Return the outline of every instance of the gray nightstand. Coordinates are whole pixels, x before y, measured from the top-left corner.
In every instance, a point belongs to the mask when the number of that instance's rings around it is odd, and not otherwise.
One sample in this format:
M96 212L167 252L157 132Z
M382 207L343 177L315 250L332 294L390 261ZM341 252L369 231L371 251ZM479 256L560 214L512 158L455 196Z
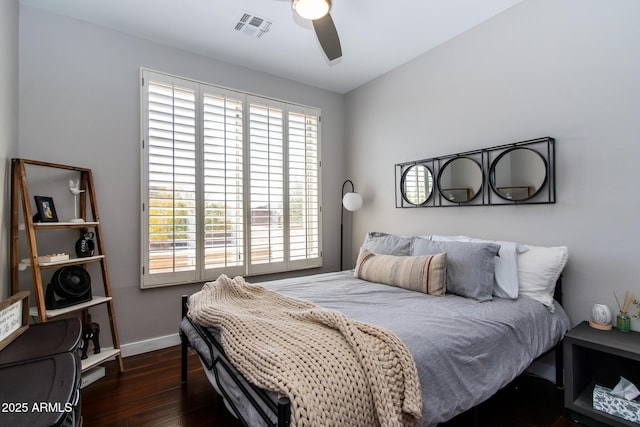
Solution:
M627 426L638 427L639 424L593 409L592 402L592 395L595 383L608 388L613 388L622 376L640 387L640 333L634 332L623 333L615 329L608 331L597 330L589 326L587 322L583 322L567 333L564 339L564 363L566 375L564 396L565 400L565 407L573 418L584 424L592 426Z

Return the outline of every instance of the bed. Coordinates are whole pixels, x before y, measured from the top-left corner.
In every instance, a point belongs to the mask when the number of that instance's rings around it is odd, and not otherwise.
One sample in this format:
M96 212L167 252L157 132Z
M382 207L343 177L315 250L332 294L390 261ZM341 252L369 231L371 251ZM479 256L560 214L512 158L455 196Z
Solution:
M555 286L567 258L553 256L553 269L541 272L539 253L534 264L519 253L518 245L502 242L505 249L491 266L491 279L494 286L494 274L503 276L497 264L505 264L515 253L507 253L507 247L514 250L522 265L522 271L518 271L521 282L531 281L525 269L531 267L535 276L542 274L545 282L554 281L552 286L545 286L542 299L525 296L529 290L522 288L522 296L516 298L496 297L495 288L489 301L477 295L473 298L461 295L460 289L437 296L357 277L361 259L353 270L265 282L258 285L285 295L310 301L322 307L339 311L352 319L377 325L392 332L405 344L416 364L422 400L421 427L434 426L476 406L490 397L524 371L535 359L557 347L570 325L570 321L558 301L547 298L549 292L558 296L561 290ZM186 356L189 345L198 353L206 374L228 409L249 426L271 425L287 426L291 418L289 401L269 391L257 388L244 379L227 358L217 329L200 326L187 315L188 299L185 295L182 299L183 318L180 325L183 355L182 378L186 383ZM369 233L360 256L366 247L392 257L416 256L415 238L411 238L409 246L403 246L405 237L378 234L385 242L375 245L370 237L377 237ZM450 256L447 277L455 265L456 244L449 247L447 243L436 248L447 247ZM561 366L557 364L557 381L562 381ZM477 280L479 272L473 271L473 280Z

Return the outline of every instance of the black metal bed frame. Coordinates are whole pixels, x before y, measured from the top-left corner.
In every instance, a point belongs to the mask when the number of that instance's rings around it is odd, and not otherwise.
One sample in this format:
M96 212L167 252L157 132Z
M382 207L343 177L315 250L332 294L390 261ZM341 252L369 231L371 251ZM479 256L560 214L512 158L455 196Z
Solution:
M276 405L265 391L255 386L248 381L241 381L231 368L231 364L227 357L221 344L207 329L198 325L187 316L188 308L188 295L181 295L181 306L182 318L186 318L208 347L209 353L213 358L209 364L201 354L200 358L208 369L213 372L216 383L226 402L231 408L235 415L245 426L250 427L222 384L216 367L224 369L229 376L265 422L267 426L278 427L290 427L291 403L287 397L279 397ZM556 388L560 390L564 389L563 340L560 340L555 346L539 357L547 356L551 351L555 352L556 380ZM187 355L190 342L184 333L180 330L181 348L181 384L187 384L187 376L188 360ZM562 306L562 285L560 277L556 284L554 299ZM473 412L474 424L479 427L479 415L478 406L472 408ZM274 423L264 407L268 408L278 421ZM217 349L218 355L214 355L213 346ZM251 391L257 396L258 400L253 396ZM559 393L561 400L564 393Z
M222 384L216 367L222 368L234 382L268 426L279 427L290 427L291 406L290 401L287 397L279 397L276 405L263 389L256 387L248 381L241 381L231 368L231 364L227 357L221 344L207 329L198 325L187 316L188 306L188 295L181 296L182 318L186 318L208 347L210 354L213 358L211 363L205 363L206 358L200 357L207 369L213 372L216 383L226 402L231 408L236 416L245 426L250 427L241 412L236 406ZM181 348L181 381L184 385L187 381L187 368L188 364L187 351L190 344L184 333L180 330ZM264 409L265 405L278 420L275 424L267 413ZM214 356L213 347L217 350L218 354ZM257 396L257 400L251 392Z

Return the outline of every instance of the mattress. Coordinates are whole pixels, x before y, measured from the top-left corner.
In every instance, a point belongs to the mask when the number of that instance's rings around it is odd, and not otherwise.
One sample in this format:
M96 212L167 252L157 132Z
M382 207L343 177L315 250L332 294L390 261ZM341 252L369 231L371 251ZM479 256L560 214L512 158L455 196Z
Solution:
M559 304L553 313L538 301L522 297L516 300L497 298L491 301L481 302L455 295L433 296L354 278L352 272L345 271L258 283L263 286L288 296L306 299L326 308L338 310L353 319L374 324L392 331L404 342L415 360L419 376L423 405L422 427L428 427L446 421L484 401L524 371L534 359L552 348L570 328L569 318ZM225 372L217 372L230 400L234 400L250 425L264 425L254 410L246 405L236 386ZM211 349L184 319L180 328L198 352L205 367L210 366L214 355ZM215 387L214 372L206 371Z

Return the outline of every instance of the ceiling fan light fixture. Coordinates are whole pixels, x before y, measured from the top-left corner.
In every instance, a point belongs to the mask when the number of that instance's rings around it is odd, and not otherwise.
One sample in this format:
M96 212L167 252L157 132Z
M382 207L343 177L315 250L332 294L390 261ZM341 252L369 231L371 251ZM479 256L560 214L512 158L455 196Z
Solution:
M331 0L292 0L292 6L295 12L301 17L305 19L311 20L315 20L323 17L328 14L331 8Z

